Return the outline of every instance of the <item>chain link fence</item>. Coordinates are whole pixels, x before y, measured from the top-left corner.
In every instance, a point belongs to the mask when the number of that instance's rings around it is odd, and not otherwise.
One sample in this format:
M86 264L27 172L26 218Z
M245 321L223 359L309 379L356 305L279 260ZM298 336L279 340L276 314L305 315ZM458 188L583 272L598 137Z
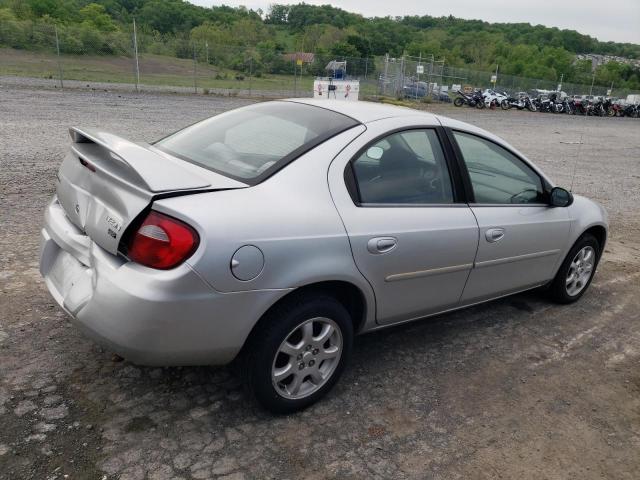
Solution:
M60 26L43 22L31 24L29 29L11 30L10 24L0 25L0 76L25 77L62 88L79 87L131 90L157 90L225 95L251 96L268 98L313 96L313 79L336 74L326 68L332 61L346 62L339 73L346 78L360 81L360 98L391 97L423 102L451 102L457 89L493 88L498 91L534 93L538 90L558 90L558 82L498 74L470 69L450 66L442 59L427 54L418 56L354 58L323 54L282 52L258 43L254 46L222 45L203 39L168 37L138 31L133 23L129 32L103 32L82 25ZM607 95L609 88L597 85L583 85L564 83L559 88L569 95ZM624 99L630 91L615 88L610 94Z
M639 92L620 88L616 89L611 86L591 85L530 78L502 74L498 71L490 72L450 66L446 65L444 59L437 59L431 54L417 57L407 56L396 58L385 56L380 67L379 95L416 101L449 103L454 99L458 90L472 91L490 88L498 92L506 92L515 96L522 91L531 97L553 91L562 92L569 96L578 95L608 96L622 99Z
M376 59L344 57L303 53L292 54L261 47L219 45L203 40L169 38L138 32L133 24L129 33L103 32L87 29L56 26L52 24L33 24L28 38L21 38L14 42L7 41L9 34L0 28L0 75L44 80L45 84L62 88L83 87L135 90L160 90L225 95L252 96L272 98L313 96L313 79L334 74L325 67L332 61L346 62L342 74L347 78L360 81L360 96L377 96ZM17 48L18 44L29 48Z

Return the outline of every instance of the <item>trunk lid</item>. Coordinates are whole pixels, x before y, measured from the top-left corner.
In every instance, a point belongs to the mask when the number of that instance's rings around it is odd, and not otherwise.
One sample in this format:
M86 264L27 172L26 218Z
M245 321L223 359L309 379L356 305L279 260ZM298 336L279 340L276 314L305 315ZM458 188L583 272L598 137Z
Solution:
M117 254L119 244L123 234L132 221L157 198L206 191L247 187L246 184L206 170L178 159L158 150L147 144L134 143L115 135L98 130L71 128L70 133L73 143L58 172L57 197L68 218L97 244L112 254Z

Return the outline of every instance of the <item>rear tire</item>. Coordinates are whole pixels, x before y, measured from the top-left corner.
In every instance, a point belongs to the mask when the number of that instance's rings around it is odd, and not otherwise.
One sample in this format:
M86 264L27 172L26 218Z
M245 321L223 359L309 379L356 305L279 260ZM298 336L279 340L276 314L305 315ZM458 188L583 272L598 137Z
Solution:
M549 287L548 292L552 300L558 303L565 304L572 303L578 300L587 290L594 276L600 257L600 246L596 238L590 234L583 234L576 242L569 252Z
M461 107L464 103L464 99L458 97L454 99L454 106L459 107Z
M295 296L268 312L252 335L243 351L242 374L246 390L262 407L274 413L283 414L304 409L319 400L336 384L350 357L353 339L353 324L347 309L332 296L320 294Z

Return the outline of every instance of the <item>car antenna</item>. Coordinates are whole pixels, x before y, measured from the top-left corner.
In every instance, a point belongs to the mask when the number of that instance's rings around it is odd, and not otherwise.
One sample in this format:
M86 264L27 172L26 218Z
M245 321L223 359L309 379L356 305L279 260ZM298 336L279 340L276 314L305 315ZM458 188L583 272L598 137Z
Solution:
M583 133L581 133L580 136L580 141L578 142L570 142L560 141L560 143L569 144L576 144L578 145L573 167L573 170L571 179L571 183L569 191L572 192L574 184L576 174L577 170L577 164L580 156L581 150L581 146L583 143Z

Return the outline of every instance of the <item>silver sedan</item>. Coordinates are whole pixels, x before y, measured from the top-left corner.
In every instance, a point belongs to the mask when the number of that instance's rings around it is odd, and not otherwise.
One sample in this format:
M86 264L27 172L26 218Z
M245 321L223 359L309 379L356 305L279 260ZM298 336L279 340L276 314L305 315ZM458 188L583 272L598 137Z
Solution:
M227 112L187 127L151 145L133 143L105 131L71 128L72 145L57 175L57 193L46 210L41 242L40 270L52 295L82 331L108 348L137 363L155 365L223 364L239 359L248 390L266 409L286 413L310 405L331 389L346 366L354 335L460 308L542 286L553 300L567 304L581 298L590 284L607 238L607 215L600 205L557 186L523 155L497 137L474 126L432 114L366 102L291 100L261 103Z

